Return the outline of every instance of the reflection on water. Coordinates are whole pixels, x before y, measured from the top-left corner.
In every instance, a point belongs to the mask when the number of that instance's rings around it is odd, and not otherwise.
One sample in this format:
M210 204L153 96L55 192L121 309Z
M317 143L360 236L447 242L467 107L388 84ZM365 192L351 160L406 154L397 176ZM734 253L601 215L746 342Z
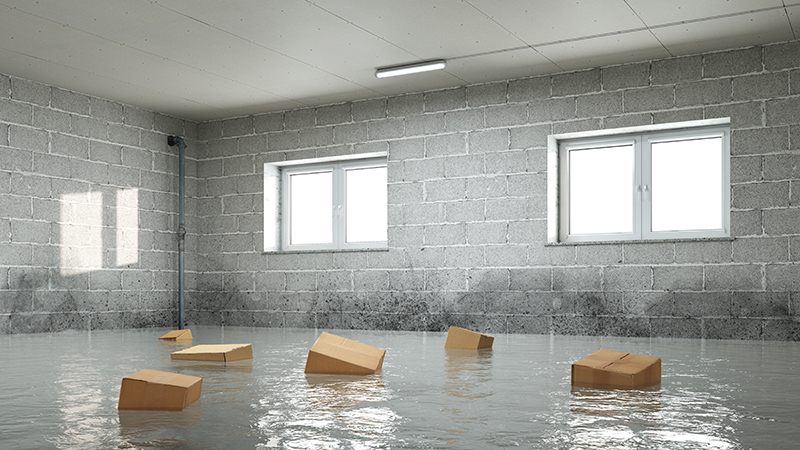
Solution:
M305 378L305 383L288 383L280 389L283 398L277 399L273 397L261 399L260 405L268 410L257 421L258 428L272 440L266 445L291 449L323 449L356 448L363 449L386 448L394 438L399 417L387 405L390 395L380 372L372 375L362 376L303 374L298 369L293 376ZM282 409L268 409L278 404Z
M444 430L455 435L445 443L456 445L465 440L470 440L469 433L470 429L486 423L488 418L486 409L474 407L473 403L489 397L493 395L492 387L490 383L492 376L492 348L478 350L456 349L444 349L444 378L443 391L445 395L443 409L452 421Z
M777 343L505 335L497 336L492 350L468 351L443 348L447 333L341 331L340 335L388 350L382 372L367 376L304 375L303 370L308 350L319 334L318 330L251 329L196 327L192 343L158 341L163 329L0 336L0 449L252 448L257 449L472 449L501 448L558 449L701 449L732 450L793 448L800 439L800 390L794 388L800 366L800 343ZM638 390L571 389L569 365L602 347L662 357L662 385ZM116 411L121 379L144 368L203 377L202 398L182 411ZM170 353L193 344L252 342L254 359L227 363L170 360Z

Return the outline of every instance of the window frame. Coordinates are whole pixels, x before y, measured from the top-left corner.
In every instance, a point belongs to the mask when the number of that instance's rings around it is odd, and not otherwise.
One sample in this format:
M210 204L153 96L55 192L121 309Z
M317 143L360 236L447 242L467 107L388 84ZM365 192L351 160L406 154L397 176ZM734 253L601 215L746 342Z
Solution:
M548 244L565 243L569 244L584 243L665 241L715 239L730 238L730 118L722 118L678 123L554 135L548 136ZM721 225L719 229L672 231L652 231L652 199L651 195L652 159L652 147L654 143L681 140L695 140L712 137L722 137L720 205L721 209ZM633 173L634 171L631 199L633 203L633 231L629 233L570 234L568 229L569 219L569 151L619 145L634 144Z
M280 189L279 222L281 251L352 250L375 249L388 249L388 241L376 241L346 242L346 224L348 212L346 190L346 171L353 170L384 167L388 169L388 161L386 156L372 157L353 159L304 161L281 165L279 169ZM331 208L331 224L332 234L330 243L300 244L291 244L291 237L292 218L291 209L291 176L323 172L330 171L332 175ZM388 213L388 197L387 199L387 215Z

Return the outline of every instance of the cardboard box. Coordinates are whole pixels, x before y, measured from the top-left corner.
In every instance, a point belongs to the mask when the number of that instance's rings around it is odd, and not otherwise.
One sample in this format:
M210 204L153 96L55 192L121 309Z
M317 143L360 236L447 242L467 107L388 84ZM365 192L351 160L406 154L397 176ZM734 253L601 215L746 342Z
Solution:
M381 369L385 354L385 350L374 347L325 332L324 331L310 348L304 373L327 374L364 375L371 374Z
M490 348L492 347L494 338L490 336L458 327L450 326L445 344L445 348L464 349L475 349Z
M174 330L167 333L163 335L158 339L162 340L174 341L181 340L192 340L193 338L190 329L184 329L182 330Z
M202 378L192 376L152 370L143 370L122 379L118 409L123 410L181 410L198 399L201 394Z
M661 380L661 358L607 350L600 350L572 364L572 385L583 387L612 388L634 388L645 387L659 384Z
M214 344L212 345L199 345L171 353L171 358L177 360L215 361L220 361L225 362L249 359L253 358L251 344Z

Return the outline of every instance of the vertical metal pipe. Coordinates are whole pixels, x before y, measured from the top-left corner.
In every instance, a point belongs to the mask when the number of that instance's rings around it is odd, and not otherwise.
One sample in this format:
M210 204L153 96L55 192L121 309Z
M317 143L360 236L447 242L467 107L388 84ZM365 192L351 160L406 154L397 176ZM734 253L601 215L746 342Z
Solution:
M185 150L186 146L184 141L181 137L173 136L168 136L168 144L171 146L177 145L179 149L179 218L178 237L179 259L178 273L179 311L179 318L178 329L184 329L184 270L185 232Z
M179 295L179 329L184 329L184 274L185 230L185 148L186 146L181 139L178 146L179 148L179 231L179 279L178 283Z

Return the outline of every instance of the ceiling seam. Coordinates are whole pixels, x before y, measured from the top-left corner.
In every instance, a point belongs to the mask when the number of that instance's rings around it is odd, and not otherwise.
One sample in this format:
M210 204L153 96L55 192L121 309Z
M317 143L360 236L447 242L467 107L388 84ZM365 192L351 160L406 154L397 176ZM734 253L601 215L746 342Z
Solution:
M647 30L650 34L672 58L675 56L664 44L655 34L650 28L638 12L629 4L628 0L623 0L626 5L636 17L640 20L642 24Z

